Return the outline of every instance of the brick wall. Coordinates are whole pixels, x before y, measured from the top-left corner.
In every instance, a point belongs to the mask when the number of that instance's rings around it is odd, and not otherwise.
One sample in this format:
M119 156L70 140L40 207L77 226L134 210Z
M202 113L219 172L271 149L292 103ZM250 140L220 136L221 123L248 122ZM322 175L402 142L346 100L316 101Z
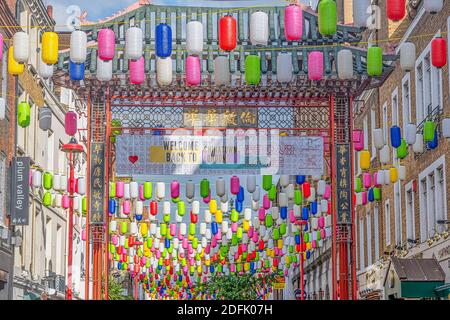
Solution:
M366 101L361 113L354 120L354 127L362 129L364 116L368 116L369 134L369 150L371 150L372 129L370 125L370 109L375 110L377 127L382 127L382 105L387 102L388 128L392 127L392 113L391 96L393 91L398 87L398 104L399 126L403 129L402 100L402 79L407 74L400 69L400 62L397 62L395 70L383 85L373 94L379 97L369 97ZM406 243L406 218L405 185L413 180L418 180L418 175L441 156L445 155L446 166L450 166L450 142L440 138L438 147L434 150L428 151L418 159L414 160L414 154L411 147L406 159L399 162L406 167L407 173L406 180L401 183L402 242ZM450 15L450 3L445 2L444 9L436 15L425 13L410 34L408 41L416 43L416 53L418 58L434 36L439 30L447 39L447 19ZM383 29L376 32L376 38L385 53L393 53L413 20L408 18L397 24L387 23L385 15L384 0L380 4L383 18L382 23ZM395 245L394 186L391 184L382 188L382 200L379 204L379 224L380 254L383 254L385 247L385 235L384 208L385 201L389 198L391 210L390 225L391 244ZM443 118L450 116L449 98L449 76L448 65L442 69ZM410 73L411 108L412 122L416 124L416 104L415 71ZM420 238L420 217L418 186L414 194L415 232L416 238ZM366 229L366 208L357 208L357 235L359 235L359 218L364 216L364 225ZM372 257L374 257L374 231L373 215L371 213L372 224L372 239L367 239L367 234L365 230L364 246L367 248L368 241L372 241ZM448 197L450 193L450 170L446 169L445 173L447 194L447 208L450 208ZM377 159L371 164L375 172L380 166L378 161L379 153L377 151ZM367 265L367 249L365 250L365 265ZM373 213L373 203L370 208ZM359 253L359 243L356 251ZM392 147L391 149L391 162L392 160ZM369 98L373 102L368 102ZM390 140L388 131L388 140Z

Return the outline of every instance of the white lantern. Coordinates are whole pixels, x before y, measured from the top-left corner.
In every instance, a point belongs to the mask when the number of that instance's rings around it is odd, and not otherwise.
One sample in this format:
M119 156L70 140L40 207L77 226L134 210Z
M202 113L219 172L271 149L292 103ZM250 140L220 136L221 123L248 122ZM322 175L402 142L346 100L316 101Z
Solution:
M206 229L205 236L208 240L210 240L212 236L211 231L211 229Z
M406 168L405 166L399 165L398 168L398 177L400 181L405 181L406 179Z
M301 216L301 207L298 205L294 204L293 208L294 214L294 216L298 218L299 217Z
M277 207L273 207L271 208L271 212L273 219L274 220L275 220L279 218L279 208Z
M204 214L205 218L205 222L207 223L211 223L212 219L212 216L209 210L205 210Z
M328 201L326 200L321 200L320 205L322 213L323 212L327 212L328 210Z
M141 201L136 201L135 208L136 214L138 215L142 215L143 213L143 202Z
M277 81L281 83L287 83L293 80L293 70L292 55L288 53L280 53L277 57Z
M371 16L372 11L371 4L371 0L353 0L353 22L356 27L363 28L367 28L368 26L368 22Z
M311 217L311 227L313 230L317 230L318 228L318 218L313 217L312 219Z
M279 193L278 199L278 203L280 207L287 207L288 205L288 199L286 193Z
M150 226L150 233L151 235L155 235L156 233L156 231L157 227L155 223L151 223Z
M74 199L74 210L78 212L79 212L79 210L81 206L80 205L81 200L82 202L81 197L77 196Z
M247 190L249 193L253 193L256 189L256 176L252 175L248 175L247 178Z
M384 183L385 185L389 185L390 183L390 170L383 170L384 172L383 177L384 175Z
M164 58L160 58L158 57L156 61L156 63L157 83L161 86L166 86L171 84L173 75L172 74L172 67L173 69L172 62L172 58L170 57Z
M258 230L260 226L260 222L258 217L254 217L253 220L253 225L256 230Z
M59 174L55 174L53 177L53 188L55 191L59 191L61 187L61 176Z
M258 186L256 186L256 188L254 192L253 192L251 197L253 201L259 201L260 199L260 187Z
M415 68L416 56L416 48L414 43L410 42L406 42L401 45L400 52L400 65L402 70L407 72L411 71Z
M252 205L252 210L257 211L259 208L259 202L252 200L251 199Z
M362 193L360 192L358 193L356 193L356 205L362 205L363 201L362 200Z
M131 182L130 183L130 194L131 198L135 199L138 198L139 194L139 186L137 182L133 181Z
M63 175L61 175L60 191L67 191L67 189L68 181L67 176Z
M385 145L380 151L380 162L385 165L386 164L388 164L390 160L390 155L389 146Z
M444 138L450 138L450 118L446 118L442 120L442 133Z
M13 54L14 60L15 60L19 63L25 63L28 61L30 48L29 47L29 37L27 33L23 32L18 32L14 34L13 39Z
M54 72L53 65L48 65L42 61L42 59L40 56L39 61L38 72L40 77L45 80L51 78L53 75L53 70Z
M423 135L421 134L416 134L416 141L413 145L413 151L416 153L423 153L424 151L424 142Z
M202 237L201 244L202 248L205 248L207 245L207 241L206 237ZM209 259L209 256L208 259L206 259L206 253L205 256L205 260L210 260Z
M250 40L253 45L267 45L269 38L269 21L267 13L260 11L251 14L250 19Z
M326 186L326 181L324 180L319 180L317 186L317 193L319 196L323 196L325 192Z
M307 198L308 203L309 202L311 202L315 201L316 196L316 192L315 188L311 187L310 190L311 194L310 197Z
M33 172L32 179L33 187L38 188L42 186L42 172L38 170L34 170Z
M109 230L112 234L113 233L117 231L117 221L113 220L111 220L109 226Z
M214 79L215 83L217 86L224 85L229 85L231 81L228 58L225 56L219 56L215 58L214 63Z
M325 226L326 228L331 227L332 223L332 217L331 215L327 215L325 218Z
M293 184L289 184L286 188L285 191L287 195L289 200L290 200L294 199L295 193L294 193L295 191L294 186Z
M338 74L339 78L343 80L352 79L354 74L353 65L353 55L351 51L347 49L344 49L339 51L337 59L337 64Z
M266 234L266 227L262 225L260 227L260 238L264 237Z
M376 148L378 150L384 147L386 143L384 137L383 130L380 128L375 128L373 131L374 140L374 144Z
M230 229L228 229L226 233L226 238L227 240L231 240L232 238L232 230ZM230 249L233 248L232 246Z
M56 208L60 208L62 204L62 195L60 194L56 194L54 198L54 204Z
M129 183L125 183L124 186L124 194L123 198L125 199L129 199L131 198L130 191L130 185Z
M127 58L133 60L138 60L142 57L143 51L143 34L142 29L141 29L137 27L131 27L126 31L125 40L125 50Z
M71 33L70 46L70 60L78 64L84 63L86 61L87 55L87 36L85 32L78 30L76 30Z
M106 61L101 60L98 56L97 59L97 66L96 77L99 81L103 81L106 82L111 80L113 75L112 74L112 60Z
M384 183L384 178L385 180L384 174L384 170L379 170L377 173L377 184L379 185L383 185Z
M132 235L136 235L138 231L137 225L136 222L134 222L134 221L130 223L130 232Z
M289 182L289 175L281 175L279 180L280 184L283 188L288 186Z
M222 233L227 233L228 231L228 225L229 227L228 222L229 221L222 221L221 228L222 226Z
M4 98L0 97L0 120L4 120L6 115L6 102Z
M206 227L206 223L202 222L201 224L200 222L200 233L201 235L205 235L207 226Z
M196 215L198 215L200 212L200 202L196 200L194 202L193 200L192 207L192 213Z
M424 7L426 11L432 14L435 14L441 11L443 7L443 0L424 0Z
M79 179L78 177L78 191L77 193L81 195L85 195L86 191L86 181L84 177L80 177Z
M229 210L229 202L221 202L220 205L222 213L227 213Z
M405 135L405 141L406 141L408 145L413 145L416 141L417 126L415 124L411 123L409 123L408 125L407 123L405 130L406 130Z
M200 56L203 51L203 26L201 22L197 21L190 21L186 26L186 49L189 55L196 55Z
M163 204L163 213L164 215L169 214L170 214L171 210L170 211L171 205L172 204L168 201L165 201Z
M156 197L159 199L163 199L165 196L165 183L163 182L157 182L156 187Z
M252 213L250 208L245 208L244 211L244 219L248 221L252 221L251 220Z

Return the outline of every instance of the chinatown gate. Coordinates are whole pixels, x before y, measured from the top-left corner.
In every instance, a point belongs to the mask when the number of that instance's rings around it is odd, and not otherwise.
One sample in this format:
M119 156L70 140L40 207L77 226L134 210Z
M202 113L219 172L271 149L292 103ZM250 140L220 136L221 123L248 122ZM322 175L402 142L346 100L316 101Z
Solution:
M352 112L353 102L363 91L379 87L392 71L396 56L383 56L383 74L379 77L368 77L366 69L367 50L356 47L362 38L360 28L338 25L336 34L331 38L321 36L318 31L318 18L314 12L304 11L304 32L301 42L287 42L283 33L284 7L238 8L222 9L202 7L168 7L148 5L126 13L106 22L82 27L88 36L88 41L96 41L98 29L108 27L116 32L116 53L113 63L113 80L105 84L96 79L97 50L95 46L88 47L85 80L71 81L69 75L69 52L61 53L55 77L57 84L74 89L88 104L88 203L86 248L88 253L92 244L92 259L86 254L86 293L89 293L89 277L93 278L93 296L85 299L107 299L108 284L101 279L110 269L108 258L108 183L115 173L116 154L114 132L125 132L137 135L169 134L175 129L182 128L195 135L189 119L213 109L227 116L225 122L202 126L219 130L234 129L279 129L282 134L290 136L319 136L324 138L324 155L326 181L332 185L333 238L332 245L332 299L357 299L354 233L353 181ZM191 20L199 20L206 28L202 65L202 81L200 86L186 86L185 79L186 40L181 25ZM169 23L173 30L173 48L174 72L172 85L160 88L156 82L155 29L155 21ZM140 26L144 31L144 50L146 81L141 85L131 85L128 79L128 62L124 57L125 30L132 26ZM238 27L238 44L234 52L224 53L218 48L217 19L228 13L235 15ZM268 12L270 33L269 44L263 47L251 46L248 35L248 15L258 10ZM276 82L276 58L279 51L292 53L294 78L288 85ZM260 54L261 62L261 84L256 86L245 84L243 63L248 53ZM215 86L213 80L214 60L219 54L228 54L232 81L230 86ZM344 48L351 50L353 54L354 77L350 80L339 80L336 69L337 52ZM325 77L320 81L309 81L307 57L310 51L323 51Z

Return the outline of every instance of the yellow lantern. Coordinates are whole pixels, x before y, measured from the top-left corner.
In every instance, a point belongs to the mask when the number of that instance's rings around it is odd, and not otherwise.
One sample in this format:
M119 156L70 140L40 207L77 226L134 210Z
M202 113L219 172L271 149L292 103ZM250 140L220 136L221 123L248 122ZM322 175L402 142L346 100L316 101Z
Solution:
M398 178L398 172L397 168L390 168L389 172L390 176L390 180L392 184L393 183L397 182Z
M250 227L249 221L245 220L243 220L243 229L246 231L248 231Z
M283 240L282 239L278 239L278 249L282 249L283 247Z
M23 73L24 71L24 64L21 64L17 62L14 58L14 54L13 52L14 50L12 45L9 49L8 54L8 70L11 75L18 75Z
M216 215L217 209L217 201L213 199L211 199L209 205L210 209L210 213L214 215L215 213Z
M244 263L244 271L249 271L250 269L250 264L248 263Z
M205 264L206 266L210 266L210 260L208 259L209 260L205 260Z
M58 61L58 53L59 47L58 34L54 32L44 32L42 38L42 61L47 64L50 65L56 64Z
M197 267L197 271L200 275L202 271L202 266L200 265L198 266Z
M147 237L148 233L148 228L147 223L143 222L145 223L141 223L140 226L140 230L142 237Z
M285 259L286 259L286 264L289 264L290 262L290 257L287 255Z
M190 234L188 236L188 240L191 241L194 239L194 236Z
M360 167L362 170L366 170L370 168L370 152L366 150L362 150L360 153Z
M311 250L312 246L311 242L307 242L306 245L307 250Z
M217 223L222 223L223 219L223 214L221 210L217 210L216 215L215 213L215 218Z

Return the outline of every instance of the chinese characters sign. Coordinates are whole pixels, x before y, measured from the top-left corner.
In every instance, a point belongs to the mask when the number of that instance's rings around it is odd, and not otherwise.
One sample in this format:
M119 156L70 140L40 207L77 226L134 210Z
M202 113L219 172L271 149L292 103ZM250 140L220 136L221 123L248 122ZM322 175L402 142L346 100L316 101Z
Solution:
M184 107L183 113L184 127L189 128L197 126L219 128L253 128L258 127L258 108L236 108L214 107Z
M91 146L90 173L90 178L91 182L90 187L90 206L89 210L90 218L90 223L97 224L103 224L105 190L104 181L105 165L104 161L105 153L105 148L104 143L92 143Z
M350 159L351 151L350 144L336 144L336 157L337 165L336 180L336 184L337 212L337 224L344 224L351 223L352 211L352 186L351 181L352 177L351 172L351 164Z
M12 164L12 178L11 213L11 225L28 225L29 221L29 191L30 157L18 157L13 159Z

